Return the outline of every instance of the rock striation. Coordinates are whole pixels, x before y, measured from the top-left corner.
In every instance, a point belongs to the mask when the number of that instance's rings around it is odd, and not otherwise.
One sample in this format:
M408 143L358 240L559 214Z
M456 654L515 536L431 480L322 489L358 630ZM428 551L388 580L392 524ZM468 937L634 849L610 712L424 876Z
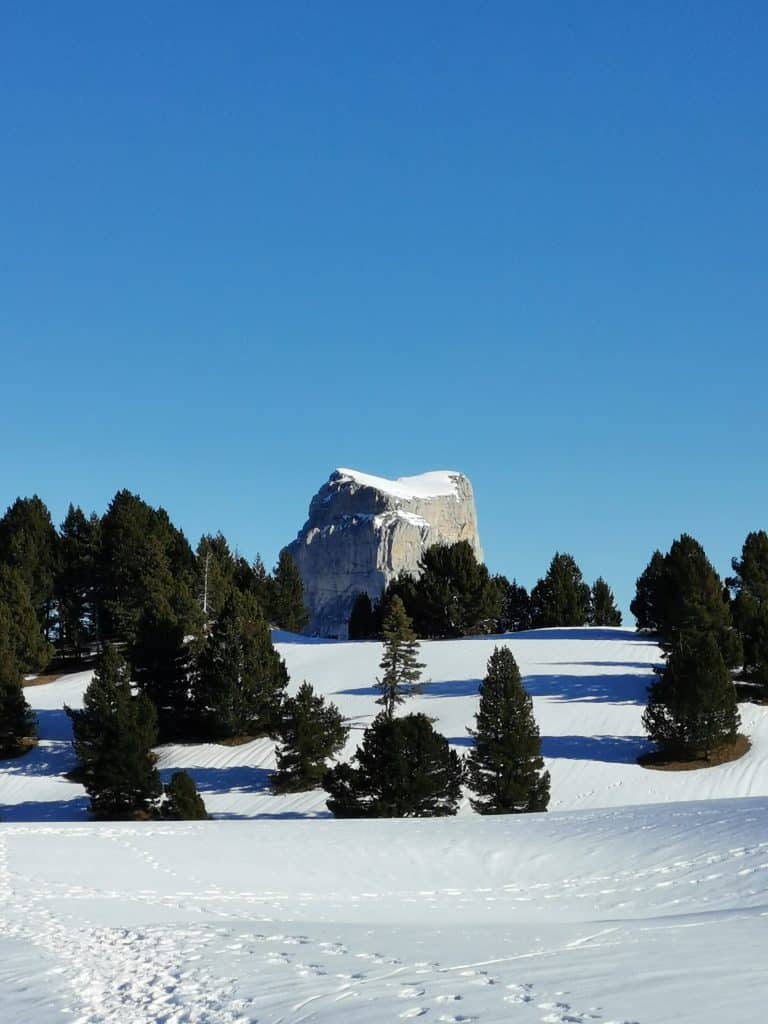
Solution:
M295 540L287 548L301 575L310 620L305 632L317 636L346 638L350 610L357 594L365 591L373 601L379 598L388 582L404 570L418 576L421 556L430 545L465 540L471 544L478 558L482 560L471 484L463 474L448 471L432 472L418 476L389 480L346 469L337 469L311 500L309 518Z

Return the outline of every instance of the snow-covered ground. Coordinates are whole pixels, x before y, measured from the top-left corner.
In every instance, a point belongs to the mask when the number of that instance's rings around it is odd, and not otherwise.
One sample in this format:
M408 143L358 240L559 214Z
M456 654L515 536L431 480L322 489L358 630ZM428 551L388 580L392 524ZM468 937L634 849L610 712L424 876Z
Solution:
M37 750L0 768L0 1022L39 1024L64 1018L84 1024L361 1022L367 1024L398 1020L626 1024L753 1022L763 1018L768 989L763 963L768 906L768 709L742 706L743 727L753 743L749 754L734 764L688 773L649 772L634 763L644 746L640 718L658 648L631 631L591 629L546 631L421 645L427 684L403 709L425 710L458 748L465 748L477 701L477 686L495 642L511 645L534 701L552 781L552 814L488 819L464 807L458 819L350 822L325 820L323 792L277 798L265 789L275 753L267 740L234 748L204 745L159 748L163 774L185 766L196 779L211 812L221 820L204 823L89 824L85 794L62 776L73 764L64 705L79 706L88 672L26 690L39 718L41 742ZM279 636L294 690L305 678L337 703L354 724L347 753L351 755L373 713L380 644L329 643Z

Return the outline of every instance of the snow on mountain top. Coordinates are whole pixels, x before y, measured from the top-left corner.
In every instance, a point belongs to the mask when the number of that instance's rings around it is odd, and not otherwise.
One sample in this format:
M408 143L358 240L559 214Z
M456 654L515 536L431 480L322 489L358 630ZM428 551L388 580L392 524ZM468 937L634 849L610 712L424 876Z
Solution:
M417 498L426 499L447 496L456 496L458 491L456 478L461 475L454 471L443 470L429 472L419 475L391 480L346 468L338 468L335 474L344 479L349 479L363 486L370 487L404 500Z

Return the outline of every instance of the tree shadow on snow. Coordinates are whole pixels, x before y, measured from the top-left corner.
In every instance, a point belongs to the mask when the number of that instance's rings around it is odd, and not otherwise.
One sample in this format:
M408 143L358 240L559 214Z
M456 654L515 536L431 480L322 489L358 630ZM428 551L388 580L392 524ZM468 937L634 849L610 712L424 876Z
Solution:
M218 768L173 767L160 769L160 775L163 783L168 783L175 772L183 770L192 778L201 794L212 793L246 792L252 793L269 791L269 780L272 770L247 766L235 766Z
M556 702L633 704L644 705L647 700L647 689L650 679L636 674L611 674L582 676L536 674L523 677L523 684L530 695L534 697L547 697Z
M654 668L663 666L663 662L659 661L650 662L646 661L640 662L620 661L581 661L577 664L592 667L611 667L642 670L646 671L649 675L653 673ZM575 663L571 660L565 660L563 661L537 662L537 664L546 665L572 665Z
M639 756L652 746L643 736L587 736L567 735L565 736L543 736L541 742L541 754L548 758L630 764L634 764Z
M0 819L5 823L23 822L66 821L81 821L90 819L90 805L88 797L82 796L69 800L47 801L27 801L22 803L10 805L6 804L0 806Z

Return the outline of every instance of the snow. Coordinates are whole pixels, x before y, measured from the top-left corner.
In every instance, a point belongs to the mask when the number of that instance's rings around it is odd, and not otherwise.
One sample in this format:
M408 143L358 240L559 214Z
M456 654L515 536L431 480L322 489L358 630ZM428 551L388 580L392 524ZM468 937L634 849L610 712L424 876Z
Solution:
M205 744L158 747L163 778L182 766L191 772L217 821L201 823L90 823L83 789L63 776L74 765L64 704L78 708L91 673L80 673L25 691L39 717L41 741L36 751L0 767L0 1019L45 1024L66 1015L79 1024L218 1024L328 1022L375 1024L397 1020L624 1024L745 1022L761 1019L768 988L760 957L768 912L768 710L742 704L743 727L753 745L741 761L701 771L669 774L640 769L634 759L646 747L639 718L660 650L644 636L622 629L552 630L421 644L425 686L402 709L425 711L458 750L466 750L481 676L495 643L511 646L533 699L553 788L550 814L482 819L465 803L456 819L346 822L328 818L322 792L274 797L266 789L275 749L268 739L233 747ZM351 755L376 710L374 683L382 650L378 643L339 643L275 634L296 690L305 678L339 705L353 726L345 756Z
M391 480L346 468L339 468L334 472L343 479L351 480L362 486L370 487L404 500L419 499L428 499L446 496L458 496L458 491L456 478L461 475L454 471L434 471L419 475Z

